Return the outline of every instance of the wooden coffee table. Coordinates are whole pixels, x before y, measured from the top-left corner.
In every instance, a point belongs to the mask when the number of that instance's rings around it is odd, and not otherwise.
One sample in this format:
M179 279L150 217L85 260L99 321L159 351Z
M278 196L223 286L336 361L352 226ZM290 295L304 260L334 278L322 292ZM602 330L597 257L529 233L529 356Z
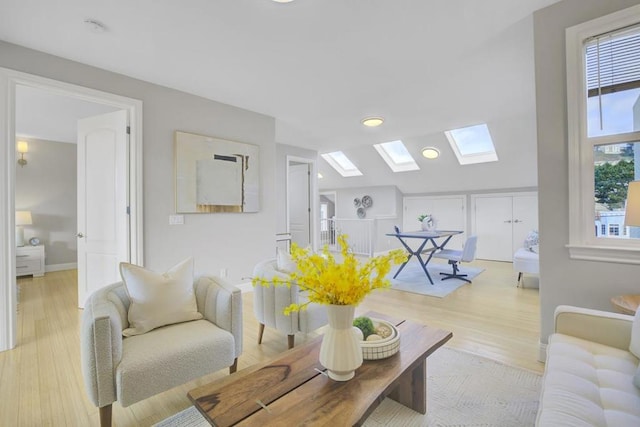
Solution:
M401 345L398 353L386 359L364 362L353 379L345 382L337 382L328 378L318 360L322 336L285 352L272 361L251 366L226 377L190 391L188 396L201 413L212 425L219 426L309 425L320 424L341 426L352 425L361 425L385 397L389 397L422 414L426 414L426 361L429 356L451 338L453 333L412 322L393 319L379 313L369 312L367 316L388 320L396 325L401 335Z

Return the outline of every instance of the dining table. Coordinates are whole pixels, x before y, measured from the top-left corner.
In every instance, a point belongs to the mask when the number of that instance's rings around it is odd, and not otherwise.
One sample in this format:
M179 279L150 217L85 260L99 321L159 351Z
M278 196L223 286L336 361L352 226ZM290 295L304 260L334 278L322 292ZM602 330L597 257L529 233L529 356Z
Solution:
M393 277L395 279L401 272L411 259L412 257L416 257L431 285L435 284L434 283L428 271L427 266L436 252L445 248L453 236L464 233L460 230L424 230L404 232L395 227L395 232L385 234L388 236L396 237L401 243L407 251L409 255L406 260L399 268ZM420 241L416 249L413 248L406 242L411 239ZM424 260L422 255L428 255Z

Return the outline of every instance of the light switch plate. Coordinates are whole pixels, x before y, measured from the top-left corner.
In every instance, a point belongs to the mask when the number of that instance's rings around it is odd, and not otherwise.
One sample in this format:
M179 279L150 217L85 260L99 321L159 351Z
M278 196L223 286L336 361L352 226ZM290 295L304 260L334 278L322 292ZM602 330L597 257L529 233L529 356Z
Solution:
M184 223L184 215L170 215L169 218L169 224L172 225L183 225Z

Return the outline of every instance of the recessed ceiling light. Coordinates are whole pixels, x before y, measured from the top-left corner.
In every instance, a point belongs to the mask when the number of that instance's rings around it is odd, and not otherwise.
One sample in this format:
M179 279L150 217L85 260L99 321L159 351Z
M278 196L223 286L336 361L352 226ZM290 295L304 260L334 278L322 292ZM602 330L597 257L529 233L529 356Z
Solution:
M434 159L438 158L440 154L439 150L434 147L426 147L422 149L422 154L425 158L430 159Z
M294 0L272 0L279 3L286 3L291 2Z
M368 127L376 127L381 125L384 121L385 120L381 117L367 117L362 120L362 124Z
M102 33L106 31L106 27L101 23L98 21L91 19L86 19L84 22L85 26L92 32L95 33Z

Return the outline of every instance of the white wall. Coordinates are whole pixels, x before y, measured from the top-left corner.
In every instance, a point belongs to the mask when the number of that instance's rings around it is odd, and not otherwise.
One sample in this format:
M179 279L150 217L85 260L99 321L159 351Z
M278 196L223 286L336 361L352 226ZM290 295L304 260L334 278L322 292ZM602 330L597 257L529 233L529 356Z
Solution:
M16 181L15 202L16 210L29 210L32 214L33 225L24 226L25 243L32 237L38 237L45 248L45 265L73 264L77 262L77 196L76 162L77 154L77 146L73 144L27 138L18 138L29 143L29 152L24 155L28 163L23 167L16 167Z
M162 271L189 256L194 256L197 271L218 274L221 268L227 268L231 282L237 282L250 275L255 264L273 253L276 218L275 179L275 122L273 118L175 90L145 82L4 42L0 42L0 66L137 99L143 100L144 200L144 263L149 268ZM185 215L185 224L181 226L169 226L167 217L175 212L174 191L174 133L180 130L258 145L260 149L261 191L261 211L254 214L197 214ZM0 89L1 102L6 103L6 93ZM7 186L4 174L0 179L0 186Z
M537 111L539 212L540 230L540 269L541 341L546 342L549 334L553 332L553 313L557 305L569 304L612 311L610 298L616 295L639 292L638 276L640 266L632 265L573 260L569 259L567 247L568 241L568 177L566 89L565 29L578 24L640 3L636 0L565 0L534 13L535 62Z
M387 186L357 187L322 191L336 191L336 217L346 219L357 219L357 209L354 205L354 199L369 195L373 200L372 206L366 210L366 219L376 219L376 233L374 246L374 250L377 252L399 247L397 239L384 235L393 232L393 225L402 225L402 193L394 186Z

